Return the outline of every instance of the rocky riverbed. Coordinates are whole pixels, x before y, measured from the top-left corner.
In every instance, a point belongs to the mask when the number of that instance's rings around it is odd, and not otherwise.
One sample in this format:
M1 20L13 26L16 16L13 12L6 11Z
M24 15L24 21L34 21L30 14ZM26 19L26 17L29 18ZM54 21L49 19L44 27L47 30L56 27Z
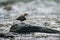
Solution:
M0 38L0 40L60 40L60 35L59 37L60 34L55 34L43 33L35 33L33 34L35 35L31 35L34 33L27 34L17 34L17 35L12 33L8 33L9 35L13 35L15 37L13 38L8 37L10 38Z
M34 33L26 34L17 34L11 33L9 32L12 25L17 24L21 24L21 22L16 20L14 20L22 14L27 13L30 15L28 16L26 21L24 21L24 23L36 26L40 26L45 27L56 30L60 31L60 1L58 0L27 0L29 1L25 0L26 1L22 0L13 0L14 3L10 3L13 2L8 0L3 1L5 0L0 0L0 5L1 3L0 8L0 33L6 34L10 35L14 35L14 38L0 38L0 40L60 40L60 35L59 37L60 34L56 34L42 33L36 33L32 34ZM10 5L11 5L12 9L11 11L4 10L4 8L7 3ZM10 33L11 34L9 34L9 33Z

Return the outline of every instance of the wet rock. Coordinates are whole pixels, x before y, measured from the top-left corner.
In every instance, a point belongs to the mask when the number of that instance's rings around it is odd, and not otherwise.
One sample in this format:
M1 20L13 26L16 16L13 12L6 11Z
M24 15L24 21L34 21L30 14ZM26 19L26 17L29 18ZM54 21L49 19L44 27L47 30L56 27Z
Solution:
M14 36L13 35L3 34L0 33L0 37L7 38L14 38Z
M0 23L0 27L3 27L5 25L1 24Z
M3 8L8 11L12 10L12 6L11 5L7 5Z
M45 26L49 26L50 24L46 22L44 24Z
M0 34L0 37L4 37L4 34Z
M59 33L60 35L60 31L51 29L44 27L39 26L27 25L29 24L21 25L16 24L12 26L10 30L10 32L23 33L31 33L36 32L49 33Z
M10 38L8 37L13 38L14 38L14 36L4 36L4 38Z

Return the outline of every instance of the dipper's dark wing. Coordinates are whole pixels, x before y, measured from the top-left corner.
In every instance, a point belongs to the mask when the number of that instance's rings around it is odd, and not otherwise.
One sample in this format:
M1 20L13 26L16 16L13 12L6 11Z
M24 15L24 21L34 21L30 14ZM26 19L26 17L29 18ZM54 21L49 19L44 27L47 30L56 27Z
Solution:
M20 16L15 20L19 20L22 21L26 20L25 16Z

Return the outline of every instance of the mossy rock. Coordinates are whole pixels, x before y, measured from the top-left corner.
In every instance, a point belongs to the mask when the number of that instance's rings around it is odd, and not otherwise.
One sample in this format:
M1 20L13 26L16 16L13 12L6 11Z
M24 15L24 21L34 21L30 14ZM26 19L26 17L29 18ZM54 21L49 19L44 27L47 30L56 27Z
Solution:
M37 26L27 25L29 24L25 25L21 25L23 26L16 24L12 26L10 30L10 32L23 33L31 33L36 32L49 33L60 33L60 31L51 29L45 27Z

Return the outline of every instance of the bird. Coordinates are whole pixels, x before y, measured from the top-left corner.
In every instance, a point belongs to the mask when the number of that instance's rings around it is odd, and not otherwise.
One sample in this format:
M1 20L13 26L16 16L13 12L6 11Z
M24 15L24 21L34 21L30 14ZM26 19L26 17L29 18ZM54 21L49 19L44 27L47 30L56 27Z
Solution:
M7 5L3 8L8 11L12 10L12 6L11 5Z
M17 18L15 19L20 21L21 21L21 22L26 20L26 16L29 14L25 13L24 14L20 16Z

